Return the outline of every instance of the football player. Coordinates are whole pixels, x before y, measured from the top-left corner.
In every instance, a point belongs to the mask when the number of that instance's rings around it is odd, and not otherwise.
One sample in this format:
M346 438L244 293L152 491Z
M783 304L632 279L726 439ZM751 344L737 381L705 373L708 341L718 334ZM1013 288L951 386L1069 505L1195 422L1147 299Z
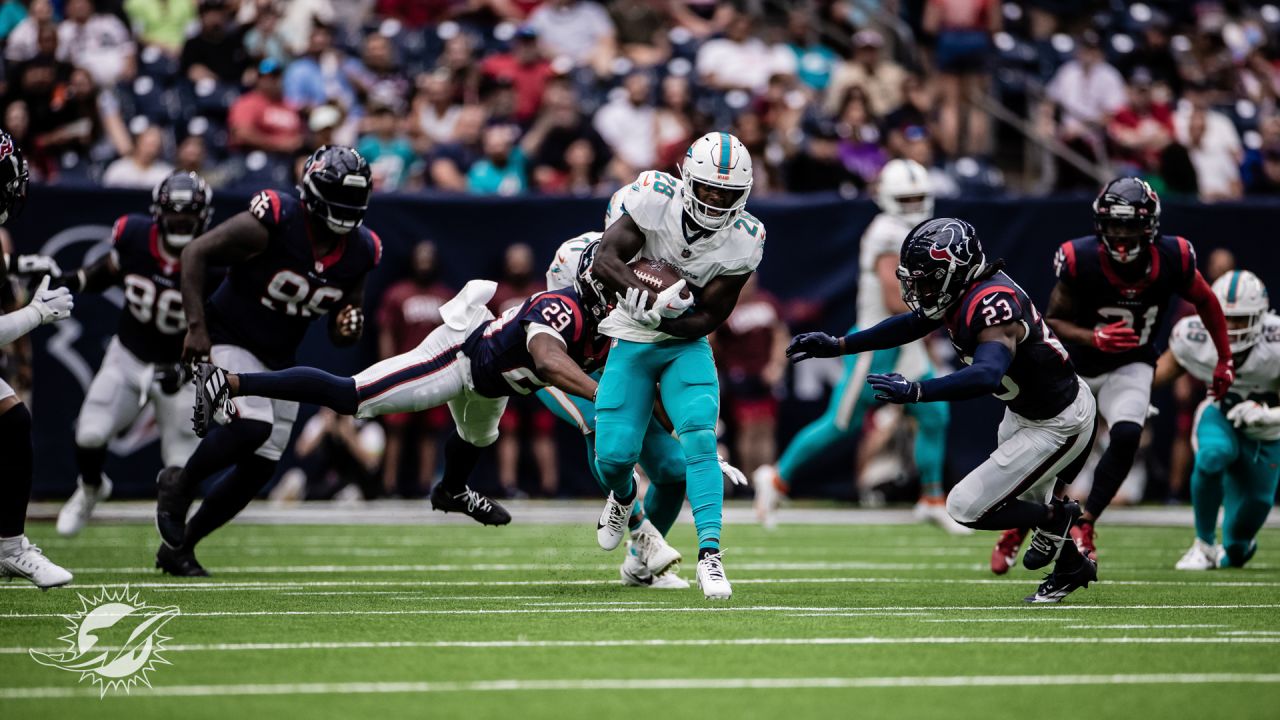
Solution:
M1210 393L1220 398L1232 382L1233 369L1225 319L1211 288L1197 269L1194 247L1185 238L1159 234L1160 202L1156 193L1141 179L1126 176L1107 183L1093 204L1095 234L1062 243L1055 257L1056 284L1046 314L1047 322L1064 343L1074 363L1096 397L1099 415L1108 427L1108 445L1097 464L1081 520L1071 530L1080 551L1096 558L1094 524L1111 501L1132 467L1147 416L1157 350L1154 343L1167 308L1175 295L1185 298L1195 306L1218 353ZM1015 558L1024 532L1016 529L1002 535L992 553L991 568L998 574L1004 573Z
M324 146L305 161L296 199L267 189L252 197L249 208L192 241L181 253L181 292L188 325L182 352L185 364L208 358L231 371L248 372L292 366L296 350L312 321L336 308L328 323L330 339L338 346L352 345L360 338L363 326L362 302L367 273L377 265L381 254L381 240L363 222L372 188L369 165L359 153L345 146ZM194 557L195 544L237 515L272 477L297 415L297 403L245 396L232 403L233 421L204 437L183 468L166 468L158 478L157 527L164 542L157 552L157 566L169 574L195 576L207 574ZM194 494L204 480L230 466L233 470L214 486L189 522L186 517ZM205 303L205 272L212 265L229 267L224 279Z
M72 574L50 560L25 535L25 522L32 484L34 454L30 413L8 384L0 379L0 457L4 458L5 470L0 476L0 577L26 579L43 589L65 585L73 579ZM0 344L11 343L41 325L69 318L73 305L71 290L62 287L50 289L50 276L59 274L59 268L51 258L39 255L0 254L0 273L45 276L28 305L19 310L0 316ZM25 160L9 134L0 129L0 225L17 216L25 203L29 177Z
M699 539L698 583L707 599L729 599L733 592L724 570L720 546L723 511L723 490L715 429L719 411L718 376L707 337L733 312L741 288L762 259L765 236L764 224L743 210L753 182L751 155L737 138L725 132L711 132L694 141L682 163L680 180L658 171L644 171L619 200L621 216L606 228L592 271L606 293L617 296L617 307L600 323L600 331L613 340L597 398L596 457L599 474L610 492L596 529L599 546L610 551L620 543L635 503L636 486L631 472L643 448L644 434L635 430L647 425L658 395L675 428L686 460L686 489ZM651 294L627 264L638 256L668 263L683 277L650 299ZM693 289L688 297L680 297L688 284Z
M1241 567L1257 552L1256 538L1272 507L1280 475L1280 317L1271 313L1267 290L1257 276L1247 271L1231 271L1219 277L1212 287L1225 315L1237 376L1230 392L1219 398L1205 400L1197 411L1192 435L1195 457L1191 483L1196 537L1191 547L1176 564L1178 570L1207 570L1219 567ZM1211 382L1221 361L1204 320L1190 315L1174 325L1169 347L1156 363L1156 385L1164 385L1185 372L1206 383ZM1221 545L1216 544L1216 528L1219 510L1225 506Z
M868 374L899 373L914 381L934 377L933 366L922 340L905 345L846 358L844 372L823 415L799 431L779 459L777 468L763 467L753 477L757 518L767 527L773 527L780 498L788 494L792 476L805 464L858 434L863 419L877 402L875 391L863 383ZM860 272L857 297L858 326L870 327L894 314L906 312L895 274L902 242L913 227L932 217L934 201L927 170L911 159L895 159L886 164L877 180L877 201L881 210L865 231L860 242ZM954 534L970 534L972 530L954 521L946 512L942 483L949 410L946 402L911 405L907 411L918 421L914 455L921 478L921 497L915 508L916 516Z
M134 422L147 404L152 404L161 438L162 463L167 467L183 466L198 442L188 419L194 394L180 362L186 325L180 289L180 257L183 247L207 229L212 210L212 193L206 182L195 172L176 171L153 188L150 215L132 214L118 218L112 228L111 249L92 264L59 279L75 292L101 292L113 287L123 287L127 310L121 317L116 335L109 343L100 368L89 387L76 425L77 488L57 517L57 532L70 537L84 529L97 503L110 497L113 483L103 474L108 442Z
M839 338L817 332L798 336L787 351L794 360L860 353L898 346L945 327L956 350L967 366L951 375L914 382L897 373L868 375L867 381L880 400L903 404L970 399L992 393L1007 406L998 430L998 449L951 490L945 507L953 519L972 528L987 530L1028 527L1038 529L1022 562L1032 570L1055 564L1052 572L1026 602L1057 602L1097 578L1097 565L1066 539L1080 509L1076 502L1056 497L1058 488L1070 482L1079 471L1093 439L1096 412L1095 401L1062 346L1023 290L1001 270L1003 262L988 262L973 227L961 219L941 218L922 223L909 233L902 246L897 274L908 313L895 315L866 330Z

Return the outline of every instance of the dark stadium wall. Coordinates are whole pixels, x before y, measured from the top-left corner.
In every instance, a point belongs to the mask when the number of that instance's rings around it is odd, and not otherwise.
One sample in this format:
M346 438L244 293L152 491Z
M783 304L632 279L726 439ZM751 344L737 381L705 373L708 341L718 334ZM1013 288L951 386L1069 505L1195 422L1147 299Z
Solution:
M378 196L366 221L383 238L385 258L370 281L367 303L370 319L383 288L406 273L409 248L417 240L429 238L440 244L443 278L457 287L470 278L496 276L505 246L518 240L533 245L544 264L560 241L601 225L605 200L434 196ZM858 239L877 210L868 200L847 201L832 195L753 200L751 210L767 225L769 235L760 280L802 319L793 330L822 329L842 333L854 320ZM122 296L117 292L78 299L73 321L40 328L34 334L36 368L33 407L38 463L35 494L42 497L65 497L75 481L72 446L73 424L88 383L115 328ZM976 226L990 256L1005 258L1010 273L1043 308L1053 282L1051 259L1059 242L1091 231L1088 197L939 201L938 214L962 216ZM20 250L53 252L63 268L77 268L85 256L103 252L112 220L125 212L146 212L150 196L142 192L35 187L25 212L9 226ZM1236 253L1240 266L1254 270L1272 287L1280 287L1280 265L1269 245L1279 204L1267 203L1208 205L1171 202L1165 206L1164 231L1184 235L1197 246L1202 262L1212 248L1225 247ZM952 482L983 459L992 446L1001 407L992 399L960 403L953 410L948 472ZM159 462L153 431L143 426L113 445L124 456L112 458L107 468L121 496L149 495ZM781 425L783 442L822 408L833 368L816 365L788 375ZM356 371L373 358L372 331L360 347L342 350L331 347L318 323L299 353L299 361L343 373ZM795 479L801 492L848 497L851 455L844 455ZM566 427L561 435L563 487L590 495L597 491L585 472L580 439ZM248 196L218 195L214 222L223 220L246 207ZM1167 445L1172 420L1170 412L1156 420L1159 448ZM492 476L479 484L492 487Z

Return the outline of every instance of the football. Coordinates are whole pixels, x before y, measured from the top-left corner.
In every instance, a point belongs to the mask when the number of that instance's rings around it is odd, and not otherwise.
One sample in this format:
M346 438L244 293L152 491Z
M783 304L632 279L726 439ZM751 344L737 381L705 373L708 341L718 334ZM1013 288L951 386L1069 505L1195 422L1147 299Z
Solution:
M629 266L637 278L649 288L653 296L682 279L677 269L666 261L640 257L631 262ZM692 294L687 287L679 294L683 298L688 298Z

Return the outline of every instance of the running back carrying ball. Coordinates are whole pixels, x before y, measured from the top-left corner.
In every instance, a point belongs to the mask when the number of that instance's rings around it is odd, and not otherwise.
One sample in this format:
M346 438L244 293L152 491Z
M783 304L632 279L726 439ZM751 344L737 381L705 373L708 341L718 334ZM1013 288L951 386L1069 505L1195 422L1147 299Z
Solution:
M657 294L683 279L677 269L666 261L639 257L628 265L639 280L649 288L650 296L647 304L651 305ZM687 299L691 297L691 293L687 287L680 292L680 298Z

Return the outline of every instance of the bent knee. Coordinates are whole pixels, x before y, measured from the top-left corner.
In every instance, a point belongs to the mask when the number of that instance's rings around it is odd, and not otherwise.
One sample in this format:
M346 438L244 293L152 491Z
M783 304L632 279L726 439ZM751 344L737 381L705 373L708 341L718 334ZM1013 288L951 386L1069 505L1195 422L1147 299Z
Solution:
M958 523L967 524L978 521L986 509L978 496L965 488L963 482L952 489L947 497L946 508L948 515Z
M96 422L82 422L77 423L75 438L76 447L94 449L105 447L110 440L111 431L106 423Z
M1109 432L1110 447L1131 452L1136 451L1140 443L1143 427L1137 423L1125 421L1119 422L1112 426Z
M1216 474L1225 471L1234 459L1235 455L1228 446L1213 444L1215 445L1201 445L1195 457L1195 466L1206 473Z

